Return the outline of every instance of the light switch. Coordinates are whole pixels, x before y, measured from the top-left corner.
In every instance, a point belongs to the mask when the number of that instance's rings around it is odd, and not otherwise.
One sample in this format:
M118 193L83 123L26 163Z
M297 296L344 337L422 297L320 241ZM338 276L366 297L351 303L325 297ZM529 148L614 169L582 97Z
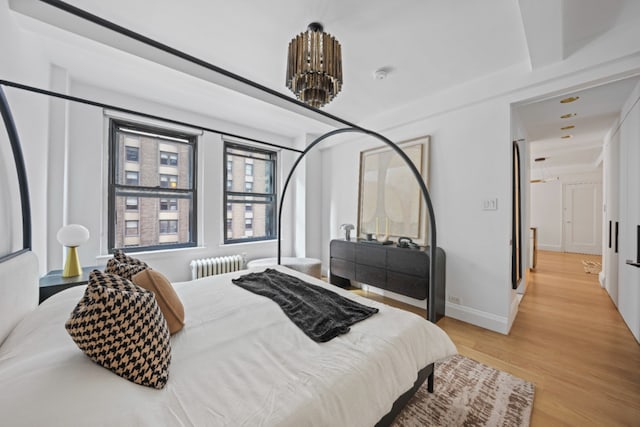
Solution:
M483 200L482 206L483 210L497 210L498 208L498 200L497 198L493 198L491 199L487 199Z

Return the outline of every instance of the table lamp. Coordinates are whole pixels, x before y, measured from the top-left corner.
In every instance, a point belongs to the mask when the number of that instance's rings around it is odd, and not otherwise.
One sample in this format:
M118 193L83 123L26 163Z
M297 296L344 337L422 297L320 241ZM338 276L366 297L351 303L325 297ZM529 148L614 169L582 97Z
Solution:
M69 248L67 255L62 277L69 277L80 276L82 273L82 268L78 256L77 247L89 239L89 232L87 228L78 224L70 224L62 227L57 234L57 239L60 244Z

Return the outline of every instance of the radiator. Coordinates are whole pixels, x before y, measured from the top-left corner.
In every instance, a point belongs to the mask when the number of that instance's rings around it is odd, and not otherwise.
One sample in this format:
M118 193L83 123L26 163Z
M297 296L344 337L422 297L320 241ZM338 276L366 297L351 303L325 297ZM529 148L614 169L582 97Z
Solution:
M205 258L192 260L190 264L192 275L192 280L208 276L220 274L237 271L243 269L245 264L243 255L232 255L228 256Z

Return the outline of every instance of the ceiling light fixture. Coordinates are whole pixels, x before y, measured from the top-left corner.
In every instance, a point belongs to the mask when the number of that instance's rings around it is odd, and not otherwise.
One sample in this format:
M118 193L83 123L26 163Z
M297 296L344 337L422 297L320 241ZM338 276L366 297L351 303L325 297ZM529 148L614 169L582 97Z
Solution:
M570 97L560 100L560 103L564 104L569 103L571 103L581 98L578 96L574 96L576 97Z
M575 128L575 126L574 125L571 125L567 126L561 127L561 130L569 130Z
M569 114L565 114L559 117L562 119L566 119L574 117L578 114L574 113L567 113Z
M324 32L321 24L314 22L309 25L306 32L301 33L290 41L288 48L288 58L286 80L286 85L296 96L299 100L316 108L320 108L332 100L340 92L343 81L342 72L341 49L340 43L331 35Z

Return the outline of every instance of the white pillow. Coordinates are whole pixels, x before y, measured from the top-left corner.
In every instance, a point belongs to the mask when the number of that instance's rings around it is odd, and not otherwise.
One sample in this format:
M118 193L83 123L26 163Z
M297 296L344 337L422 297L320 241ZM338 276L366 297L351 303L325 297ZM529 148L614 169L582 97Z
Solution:
M0 263L0 346L9 334L24 316L36 308L38 304L39 286L39 278L38 261L36 255L30 251L26 251L10 259Z

